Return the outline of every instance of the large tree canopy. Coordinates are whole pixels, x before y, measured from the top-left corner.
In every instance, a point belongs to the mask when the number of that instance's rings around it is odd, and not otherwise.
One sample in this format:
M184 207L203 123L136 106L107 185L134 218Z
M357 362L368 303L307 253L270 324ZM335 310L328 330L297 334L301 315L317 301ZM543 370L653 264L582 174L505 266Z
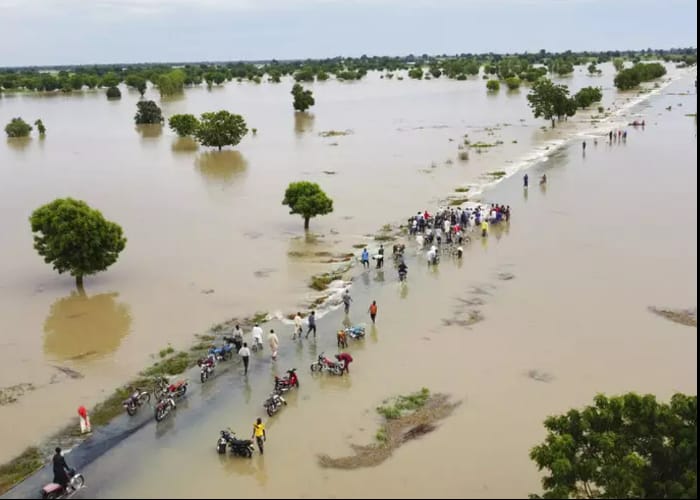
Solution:
M309 220L314 217L327 214L333 212L333 202L320 187L318 184L306 181L291 182L286 190L282 204L290 207L290 214L298 214L302 216L304 220L304 228L309 229Z
M127 240L123 235L122 228L116 223L106 220L99 211L91 208L84 202L70 198L58 199L35 210L30 217L31 230L34 234L34 247L40 255L60 273L68 272L75 277L77 286L82 287L83 277L105 270L117 260L119 254L124 248Z
M554 84L551 80L544 78L540 78L532 87L530 92L527 97L529 105L532 108L535 118L542 117L546 119L552 120L552 126L555 126L554 117L561 119L563 116L573 116L576 111L576 102L571 98L569 98L569 91L567 86Z
M8 137L14 138L21 137L25 137L29 136L33 128L31 125L26 122L20 117L16 117L11 120L5 127L5 131Z
M540 470L546 469L548 473L542 480L545 498L697 498L697 396L674 394L669 404L657 402L654 396L631 393L617 397L595 396L594 405L580 410L573 409L563 415L546 418L545 425L548 432L545 441L532 449L530 455Z
M216 112L203 113L199 119L199 123L194 130L194 136L202 145L207 146L216 147L220 150L226 145L236 146L247 133L248 129L245 121L241 115L231 113L224 110Z
M305 90L300 84L296 83L293 87L291 92L293 96L293 106L296 111L305 111L316 103L315 102L312 92L309 90Z
M163 118L161 110L155 102L151 100L139 101L137 104L137 112L134 118L137 125L138 124L159 124L163 122Z
M193 114L177 114L170 117L168 121L169 127L179 135L177 136L183 137L193 135L199 125L198 119Z

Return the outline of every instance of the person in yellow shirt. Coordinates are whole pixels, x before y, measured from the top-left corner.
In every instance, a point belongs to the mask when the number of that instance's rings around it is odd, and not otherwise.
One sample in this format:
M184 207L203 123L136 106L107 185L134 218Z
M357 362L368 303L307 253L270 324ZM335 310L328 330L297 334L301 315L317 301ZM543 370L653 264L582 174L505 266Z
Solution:
M263 442L266 441L266 435L265 426L262 422L262 418L257 418L257 420L253 427L253 433L252 438L254 438L257 443L260 453L263 454Z
M486 237L488 234L488 222L485 220L481 222L482 237Z

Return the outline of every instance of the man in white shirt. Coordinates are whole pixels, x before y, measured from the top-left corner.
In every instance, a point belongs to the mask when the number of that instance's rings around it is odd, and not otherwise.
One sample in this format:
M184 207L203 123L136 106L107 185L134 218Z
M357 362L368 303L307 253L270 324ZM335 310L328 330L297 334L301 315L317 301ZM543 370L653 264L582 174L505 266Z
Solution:
M240 349L238 353L241 357L243 361L244 367L244 375L247 375L248 367L250 356L250 350L247 345L247 343L244 343L242 348Z
M294 329L293 338L294 340L297 336L298 335L300 339L301 337L303 326L302 319L299 311L296 315L294 318Z
M258 347L262 348L263 342L263 331L261 327L256 323L252 330L252 336L253 344L257 349Z

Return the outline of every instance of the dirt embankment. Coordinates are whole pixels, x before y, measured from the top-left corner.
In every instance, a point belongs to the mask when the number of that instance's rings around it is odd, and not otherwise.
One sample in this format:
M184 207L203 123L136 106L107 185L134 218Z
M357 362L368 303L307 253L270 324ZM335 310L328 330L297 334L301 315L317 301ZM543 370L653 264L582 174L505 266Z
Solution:
M697 308L689 309L672 309L650 306L649 309L652 312L669 320L686 326L697 327Z

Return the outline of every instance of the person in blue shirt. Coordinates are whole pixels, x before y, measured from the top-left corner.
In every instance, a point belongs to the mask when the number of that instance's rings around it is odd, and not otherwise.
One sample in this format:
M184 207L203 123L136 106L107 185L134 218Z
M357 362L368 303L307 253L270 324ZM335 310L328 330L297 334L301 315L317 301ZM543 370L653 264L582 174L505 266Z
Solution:
M365 268L369 268L370 264L369 263L369 254L367 249L365 247L362 252L361 257L361 261L364 269Z

